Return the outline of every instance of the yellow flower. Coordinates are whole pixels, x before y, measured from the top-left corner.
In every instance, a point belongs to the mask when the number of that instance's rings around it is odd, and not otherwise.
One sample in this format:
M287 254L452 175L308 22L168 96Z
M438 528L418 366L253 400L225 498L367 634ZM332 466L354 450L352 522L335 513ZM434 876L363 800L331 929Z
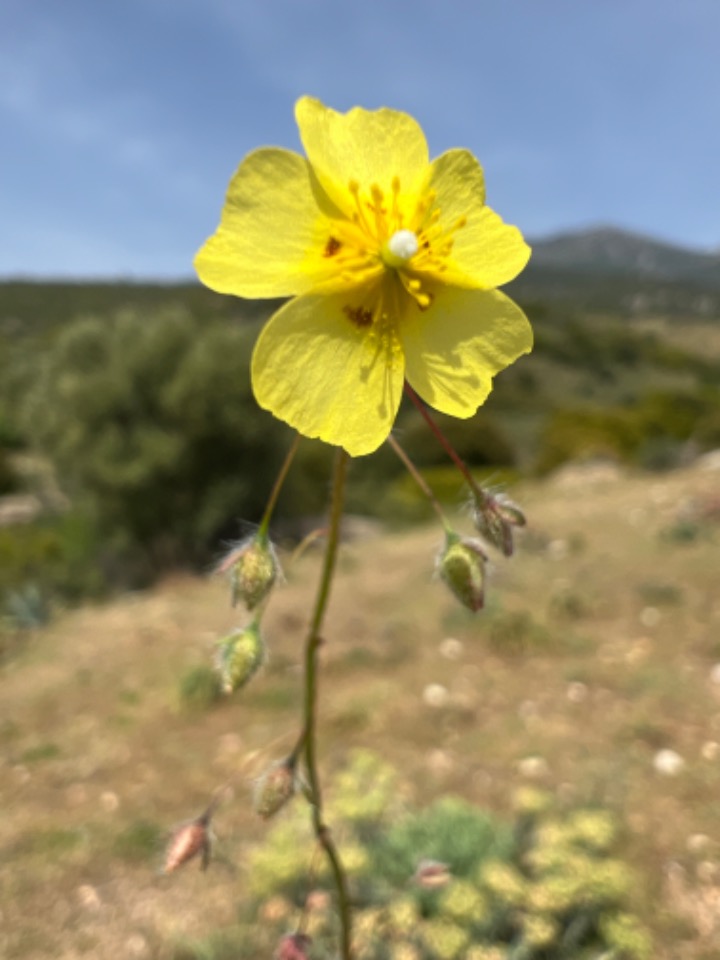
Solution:
M411 116L392 110L335 112L312 98L302 98L296 105L296 117L307 158L280 148L262 148L247 155L231 181L219 228L198 253L195 263L201 282L219 292L249 298L293 297L272 316L260 335L252 359L252 387L260 405L304 434L340 446L353 456L371 453L388 437L400 403L404 380L434 409L463 419L472 416L491 390L493 376L532 348L532 331L521 309L495 288L515 277L526 264L530 252L517 228L507 225L486 205L483 172L473 154L454 148L431 162L422 130Z

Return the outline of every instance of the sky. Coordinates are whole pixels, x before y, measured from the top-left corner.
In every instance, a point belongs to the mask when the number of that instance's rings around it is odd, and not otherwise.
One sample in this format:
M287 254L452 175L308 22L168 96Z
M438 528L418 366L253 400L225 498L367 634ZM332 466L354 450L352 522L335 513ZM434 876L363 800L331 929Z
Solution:
M488 204L531 238L597 225L615 225L685 246L708 250L720 247L720 0L348 0L1 0L0 5L0 276L191 278L193 254L217 225L228 180L246 152L263 145L301 149L292 111L298 97L309 93L336 109L392 107L411 113L425 130L433 157L458 145L472 150L485 168Z

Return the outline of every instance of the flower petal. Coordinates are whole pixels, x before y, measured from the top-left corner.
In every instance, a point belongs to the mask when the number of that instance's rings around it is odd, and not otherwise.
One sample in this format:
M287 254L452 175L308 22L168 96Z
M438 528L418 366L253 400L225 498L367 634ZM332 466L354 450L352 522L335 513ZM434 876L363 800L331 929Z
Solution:
M467 150L453 149L440 156L431 165L427 187L436 193L436 205L440 210L442 226L447 230L463 218L467 223L452 234L453 246L443 277L444 282L459 286L489 290L509 282L525 267L530 255L530 249L517 228L504 223L500 217L485 205L485 188L483 170L475 157Z
M283 297L321 288L336 279L338 273L328 256L322 256L333 233L331 217L340 215L320 187L306 159L292 152L275 148L265 148L253 152L244 159L230 183L219 228L196 255L195 266L201 282L218 292L249 298Z
M401 195L416 194L426 175L429 162L428 148L422 129L414 119L405 113L385 108L373 112L357 107L344 114L332 110L313 98L304 97L297 102L295 111L301 139L311 165L324 189L339 207L351 216L354 202L348 188L349 181L355 181L366 195L374 183L387 195L391 196L393 179L399 178Z
M368 454L381 445L391 430L401 398L404 375L404 366L401 348L393 327L378 332L378 320L370 324L370 318L379 296L377 286L348 294L299 297L285 305L273 316L260 334L252 357L252 385L258 404L306 435L342 447L352 456Z
M521 309L505 295L497 291L481 291L438 286L432 290L435 299L426 311L419 311L414 303L409 303L400 325L400 333L406 358L407 378L414 390L430 405L441 412L461 418L471 417L490 393L494 375L531 350L533 341L532 329Z

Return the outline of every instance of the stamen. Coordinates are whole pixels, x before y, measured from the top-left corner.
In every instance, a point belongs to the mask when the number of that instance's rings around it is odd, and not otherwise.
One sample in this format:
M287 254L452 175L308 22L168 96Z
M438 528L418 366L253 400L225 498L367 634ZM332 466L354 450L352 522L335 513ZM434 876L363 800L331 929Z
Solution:
M348 183L348 188L353 197L355 203L356 209L353 213L353 221L368 234L372 235L371 229L365 215L359 195L360 187L358 182L352 179Z
M433 293L423 292L421 282L416 278L409 278L402 272L398 272L403 286L408 293L416 302L420 310L425 310L430 307L434 299Z
M399 177L395 176L392 181L392 191L393 195L392 200L392 204L391 221L396 230L402 229L403 225L403 215L399 205L400 183Z
M384 196L380 187L376 184L372 184L370 190L373 203L368 205L375 215L375 219L376 235L379 240L387 235L387 224L385 218L386 211L383 205Z

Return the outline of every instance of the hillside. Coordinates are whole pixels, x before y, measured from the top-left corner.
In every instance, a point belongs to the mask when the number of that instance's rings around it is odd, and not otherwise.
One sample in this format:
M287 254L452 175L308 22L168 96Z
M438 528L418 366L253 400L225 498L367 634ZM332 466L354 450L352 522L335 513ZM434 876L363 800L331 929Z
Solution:
M615 228L603 227L532 240L533 256L528 268L509 288L521 298L573 305L586 310L632 316L662 315L680 321L689 318L704 318L716 322L720 316L720 255L690 250Z
M420 803L454 792L506 818L515 788L527 783L545 787L568 809L580 803L613 810L622 824L621 854L638 873L631 900L654 933L656 960L702 960L719 954L720 723L718 672L720 617L716 588L720 514L717 473L699 467L653 480L602 470L566 472L549 482L512 489L531 519L515 559L494 564L487 610L474 618L460 610L431 575L440 532L433 527L346 544L327 624L321 683L321 764L326 773L342 765L353 746L371 747L398 767ZM247 854L267 830L250 812L251 780L293 741L298 721L300 648L320 560L312 553L287 569L288 581L272 599L266 625L272 659L248 689L222 704L196 713L181 709L180 688L191 670L211 661L214 640L237 622L222 582L172 578L150 592L67 613L44 632L31 633L0 674L1 818L0 826L0 951L6 960L78 960L82 957L133 957L139 960L214 960L242 955L237 941L208 939L219 929L231 931L247 887ZM166 829L203 808L214 788L230 779L235 791L217 814L218 857L205 876L195 866L166 878L156 873Z

